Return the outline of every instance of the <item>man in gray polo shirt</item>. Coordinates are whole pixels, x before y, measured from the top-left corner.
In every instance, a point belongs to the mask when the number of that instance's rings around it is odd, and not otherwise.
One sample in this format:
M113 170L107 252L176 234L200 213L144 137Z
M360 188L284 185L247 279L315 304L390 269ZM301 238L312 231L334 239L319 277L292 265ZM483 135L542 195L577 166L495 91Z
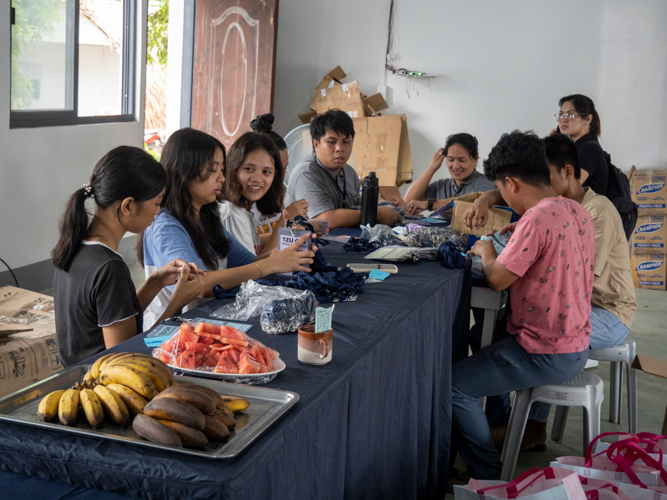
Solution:
M314 150L304 161L295 166L290 176L287 190L284 199L285 207L297 200L304 199L308 202L308 218L316 218L330 221L330 229L341 227L358 227L360 223L360 210L361 200L359 179L355 171L347 162L351 155L354 136L354 125L351 118L341 110L330 110L314 119L310 125L310 129ZM392 207L379 207L377 220L380 224L392 225L403 219Z

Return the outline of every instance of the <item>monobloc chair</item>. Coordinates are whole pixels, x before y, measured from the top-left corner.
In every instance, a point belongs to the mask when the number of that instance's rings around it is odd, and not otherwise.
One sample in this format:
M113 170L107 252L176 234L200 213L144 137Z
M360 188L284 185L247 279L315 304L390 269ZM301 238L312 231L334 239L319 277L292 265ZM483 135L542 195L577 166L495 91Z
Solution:
M572 406L583 406L585 410L583 447L584 453L592 438L600 435L600 412L601 404L604 398L603 381L595 374L582 371L579 375L560 384L550 384L516 391L505 440L501 455L502 467L500 479L504 481L510 481L513 475L530 409L533 402L539 401L565 408ZM558 428L559 436L562 436L564 424L554 421L553 432Z

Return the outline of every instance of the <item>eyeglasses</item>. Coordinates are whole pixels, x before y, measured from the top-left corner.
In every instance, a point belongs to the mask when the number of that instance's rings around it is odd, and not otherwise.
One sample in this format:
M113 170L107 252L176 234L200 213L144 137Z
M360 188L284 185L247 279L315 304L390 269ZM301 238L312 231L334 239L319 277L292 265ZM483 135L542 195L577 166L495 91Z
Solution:
M555 116L557 122L564 120L568 121L572 120L577 116L582 116L577 113L571 112L564 113L560 112L559 112L554 115L554 118Z

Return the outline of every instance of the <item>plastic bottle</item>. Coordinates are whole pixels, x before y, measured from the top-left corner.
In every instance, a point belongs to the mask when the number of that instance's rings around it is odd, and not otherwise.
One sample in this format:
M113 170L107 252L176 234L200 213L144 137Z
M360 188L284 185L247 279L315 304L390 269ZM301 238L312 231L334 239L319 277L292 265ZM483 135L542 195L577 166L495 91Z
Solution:
M367 225L374 226L377 222L377 214L379 191L379 185L375 172L370 171L368 176L364 178L362 185L361 213L360 220L361 225Z

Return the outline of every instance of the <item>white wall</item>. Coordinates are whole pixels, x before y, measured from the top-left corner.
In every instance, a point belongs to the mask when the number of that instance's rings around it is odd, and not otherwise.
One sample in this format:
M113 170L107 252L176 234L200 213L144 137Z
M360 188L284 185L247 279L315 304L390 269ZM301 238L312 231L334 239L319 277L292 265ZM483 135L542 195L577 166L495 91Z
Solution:
M601 146L611 154L613 163L626 170L633 164L640 168L667 168L667 4L662 0L590 0L583 2L576 0L395 0L395 66L438 74L429 87L426 81L417 81L408 99L405 78L388 75L390 113L407 113L416 179L425 170L438 147L442 147L448 134L465 131L474 134L480 142L480 158L484 158L503 132L531 129L544 136L554 127L559 98L571 93L583 93L594 99L602 120ZM316 85L331 68L341 65L351 79L359 80L363 93L372 94L385 80L384 64L389 10L389 0L317 2L310 0L284 0L280 2L275 101L276 130L284 134L301 123L295 115L306 111ZM444 166L437 176L447 176Z
M141 77L137 83L137 92L140 97L140 114L138 122L79 126L21 129L9 129L10 101L10 50L0 50L0 255L11 267L16 268L42 261L50 258L50 252L57 238L57 221L62 208L69 195L87 181L97 160L114 147L125 144L141 147L143 142L143 111L145 52L145 30L140 30L140 58L136 68ZM6 48L10 46L9 0L0 0L0 47ZM139 17L145 26L145 2L139 2L141 12Z

